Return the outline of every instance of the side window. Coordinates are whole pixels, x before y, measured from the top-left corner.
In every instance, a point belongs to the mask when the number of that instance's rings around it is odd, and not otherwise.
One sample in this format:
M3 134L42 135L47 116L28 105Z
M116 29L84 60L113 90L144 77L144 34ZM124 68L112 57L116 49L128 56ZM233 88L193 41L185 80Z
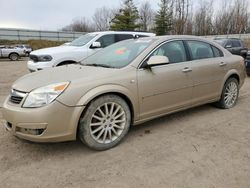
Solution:
M241 45L240 41L236 40L233 40L232 43L232 47L241 47Z
M193 60L202 59L213 58L214 56L212 49L210 44L204 42L196 41L187 41L187 43L189 47L190 53Z
M215 57L223 57L224 56L223 52L219 49L213 46L212 45L212 49Z
M96 41L101 43L101 47L103 48L108 46L114 43L115 43L115 35L111 34L109 35L105 35L101 37Z
M140 37L138 38L148 37L150 36L144 35L139 35L141 34L137 35Z
M158 56L156 55L164 56L168 57L169 61L169 63L177 63L187 61L187 59L184 45L182 41L174 41L172 42L168 42L159 47L157 50L155 50L151 56Z
M227 48L231 48L232 46L232 41L229 40L229 42L228 40L225 46Z
M132 39L133 37L133 35L129 34L116 34L116 42L123 41L123 40Z

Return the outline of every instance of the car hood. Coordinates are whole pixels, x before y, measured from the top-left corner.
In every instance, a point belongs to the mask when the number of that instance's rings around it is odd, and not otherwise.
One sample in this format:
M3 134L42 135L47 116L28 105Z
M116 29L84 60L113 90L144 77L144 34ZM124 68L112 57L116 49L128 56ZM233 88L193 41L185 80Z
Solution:
M13 89L24 92L29 92L37 88L49 85L55 83L66 82L66 81L79 83L79 79L82 83L87 83L105 78L110 77L111 77L120 69L115 69L99 67L86 66L78 65L67 65L65 66L57 67L53 68L49 68L44 70L28 74L22 77L15 82L12 87Z
M57 46L59 47L44 48L45 49L36 50L32 52L31 51L31 55L50 55L62 53L69 53L71 51L75 51L73 50L79 49L79 47L73 46Z

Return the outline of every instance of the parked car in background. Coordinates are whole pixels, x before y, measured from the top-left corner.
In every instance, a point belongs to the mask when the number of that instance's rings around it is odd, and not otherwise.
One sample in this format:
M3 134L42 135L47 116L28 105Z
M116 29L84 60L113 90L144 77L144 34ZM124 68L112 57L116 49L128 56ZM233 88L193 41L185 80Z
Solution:
M235 55L239 55L243 57L244 58L246 58L247 50L248 50L246 46L245 46L243 41L241 39L235 38L216 38L213 40L225 48L233 54Z
M245 62L246 62L246 71L248 76L250 76L250 49L248 49L248 50Z
M20 57L25 56L25 51L22 49L14 47L9 47L2 45L0 45L0 58L8 58L13 61L15 61L19 59Z
M28 68L31 72L41 70L46 68L60 66L68 64L74 64L91 55L97 51L112 44L123 40L130 39L136 37L143 37L156 36L152 33L134 32L120 32L108 31L106 32L95 32L86 34L71 42L66 45L51 48L47 48L39 50L33 51L30 55L30 59L27 64Z
M164 36L162 37L153 37L122 41L101 50L77 64L52 68L24 76L14 83L10 94L3 105L2 113L5 120L5 127L13 134L24 139L40 142L53 142L73 140L78 136L82 142L91 148L98 150L108 149L120 143L127 133L131 125L137 124L171 113L207 103L215 102L218 107L225 109L235 107L239 94L239 90L245 81L245 63L242 57L233 55L219 45L201 38L184 36Z
M31 45L23 44L19 44L15 46L18 48L20 48L24 50L26 56L30 56L28 55L34 50L29 46Z

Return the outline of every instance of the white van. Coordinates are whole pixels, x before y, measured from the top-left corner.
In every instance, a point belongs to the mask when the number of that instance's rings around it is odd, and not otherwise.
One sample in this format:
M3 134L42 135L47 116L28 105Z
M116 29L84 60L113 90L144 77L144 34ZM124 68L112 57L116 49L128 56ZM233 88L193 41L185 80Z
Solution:
M30 53L30 59L27 64L29 70L32 72L40 70L51 67L61 66L63 65L76 63L91 55L100 49L108 46L112 44L120 41L137 37L146 37L155 36L155 33L133 32L124 32L107 31L103 32L97 32L89 33L78 38L73 41L69 44L56 47L42 49L34 51Z

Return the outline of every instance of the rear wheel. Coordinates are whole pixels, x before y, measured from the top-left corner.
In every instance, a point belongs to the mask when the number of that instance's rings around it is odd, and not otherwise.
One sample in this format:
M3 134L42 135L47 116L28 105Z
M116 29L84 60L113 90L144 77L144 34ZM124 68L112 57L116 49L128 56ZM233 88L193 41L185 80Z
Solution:
M90 104L83 115L80 121L79 128L79 139L89 147L96 150L105 150L113 147L119 143L124 138L128 131L131 123L131 113L129 107L125 101L121 97L114 95L107 95L100 97L90 103Z
M222 94L220 100L216 103L216 107L217 106L224 109L228 109L234 107L237 102L238 97L239 93L239 84L237 79L233 78L229 78L226 82L224 86Z
M13 53L9 55L9 59L12 61L17 61L19 59L19 55L15 53Z

